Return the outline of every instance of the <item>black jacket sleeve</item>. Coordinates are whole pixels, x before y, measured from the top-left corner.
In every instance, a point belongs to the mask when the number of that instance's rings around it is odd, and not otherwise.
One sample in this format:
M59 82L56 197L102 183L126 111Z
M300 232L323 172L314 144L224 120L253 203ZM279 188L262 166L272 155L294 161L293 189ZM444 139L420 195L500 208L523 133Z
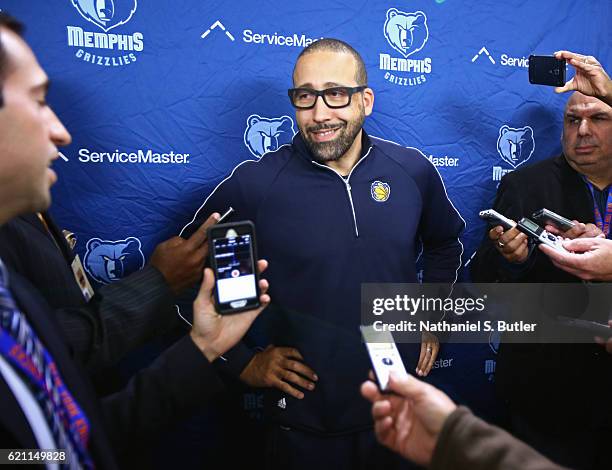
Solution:
M55 313L62 328L68 337L74 355L92 375L102 368L113 366L127 353L173 327L178 322L173 307L174 296L162 275L155 267L148 265L140 271L136 272L116 283L102 287L90 302L79 307L56 309Z
M162 275L156 268L149 266L113 284L101 288L90 302L86 302L75 280L70 264L74 256L57 227L49 217L50 231L45 228L35 214L29 214L12 220L0 228L0 255L7 265L26 279L37 289L54 311L57 320L64 331L75 358L93 374L101 368L114 365L123 355L174 325L177 318L173 306L174 296Z
M480 470L560 470L564 468L552 462L521 441L515 438L503 430L487 423L475 416L466 407L458 407L446 420L437 442L430 467L431 470L461 469Z
M158 357L155 362L135 375L124 389L103 399L103 411L108 431L114 446L121 453L125 453L135 442L153 437L168 426L173 424L192 413L222 390L223 386L211 365L188 335L177 342Z

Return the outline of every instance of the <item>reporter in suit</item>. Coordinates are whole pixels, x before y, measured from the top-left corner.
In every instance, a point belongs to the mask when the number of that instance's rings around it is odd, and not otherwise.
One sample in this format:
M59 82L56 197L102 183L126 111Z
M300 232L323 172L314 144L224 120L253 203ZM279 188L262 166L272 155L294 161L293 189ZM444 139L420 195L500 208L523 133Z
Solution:
M512 433L555 461L573 468L598 468L607 457L605 443L612 439L612 405L609 399L609 391L612 386L612 359L596 344L501 344L496 371L496 389L507 406ZM612 108L599 99L576 92L568 99L563 117L562 155L519 169L503 177L492 208L516 221L544 207L579 223L561 235L571 238L595 237L601 235L611 238L610 224L605 222L608 202L612 197ZM472 265L472 279L478 282L521 282L552 283L581 282L578 277L555 266L547 255L528 242L526 236L515 228L505 231L499 225L487 233Z
M117 468L117 462L111 450L119 450L119 444L129 445L141 431L155 429L187 412L220 386L210 363L235 344L270 300L267 294L267 281L261 280L262 308L237 315L222 317L215 312L211 296L214 280L212 271L208 269L194 305L194 324L189 334L172 346L147 370L136 376L122 392L98 403L83 373L73 361L65 338L48 307L29 283L0 263L0 393L2 408L0 415L0 435L2 447L33 448L69 448L67 468ZM0 81L2 96L0 109L0 226L20 214L44 210L50 205L50 187L57 177L49 167L57 155L57 146L70 143L70 136L45 100L49 82L31 50L20 36L20 25L4 13L0 13ZM259 269L265 269L266 261L260 261Z

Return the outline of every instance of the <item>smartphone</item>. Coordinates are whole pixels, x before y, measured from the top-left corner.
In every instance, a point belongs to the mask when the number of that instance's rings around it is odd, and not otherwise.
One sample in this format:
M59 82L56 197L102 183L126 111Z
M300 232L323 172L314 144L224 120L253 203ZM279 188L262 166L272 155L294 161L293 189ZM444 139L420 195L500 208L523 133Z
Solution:
M530 238L538 243L543 243L561 252L568 252L562 245L563 239L552 234L542 228L536 223L529 219L524 217L525 218L520 219L517 225L518 229L530 237Z
M208 228L208 234L210 258L210 264L214 272L216 281L214 292L217 311L221 314L229 314L260 307L259 275L257 269L257 256L255 230L254 224L250 221L243 221L234 223L218 224Z
M406 375L407 373L400 355L391 333L387 331L376 331L371 324L366 326L360 326L361 333L365 343L373 368L376 379L380 390L385 392L387 389L390 372L395 372L399 375L402 374Z
M529 80L530 84L535 84L559 87L564 85L566 81L566 63L564 59L558 59L553 56L530 55L528 68Z
M500 225L505 229L503 230L508 230L516 226L516 222L512 220L507 218L493 209L488 209L479 212L479 217L487 221L492 224L496 225Z
M548 224L554 226L560 230L565 231L569 230L575 226L574 222L556 213L545 208L536 211L532 214L532 218L537 222L543 227Z

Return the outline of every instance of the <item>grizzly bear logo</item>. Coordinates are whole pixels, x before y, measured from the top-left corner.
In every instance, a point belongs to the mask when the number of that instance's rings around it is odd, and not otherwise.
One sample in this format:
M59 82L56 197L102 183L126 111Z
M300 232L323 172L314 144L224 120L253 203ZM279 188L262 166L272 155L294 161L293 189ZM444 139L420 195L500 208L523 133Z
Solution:
M145 263L145 259L141 249L141 243L139 239L134 237L129 237L123 240L113 241L102 240L98 238L93 238L88 241L86 247L86 253L84 259L84 266L89 275L96 281L103 284L108 284L117 281L126 276L138 270L142 269Z
M503 159L514 168L529 160L535 149L534 131L529 125L521 128L512 128L507 125L505 125L500 128L497 144L498 152Z
M289 116L285 116L270 119L254 114L247 118L247 126L244 135L244 143L253 155L258 158L262 157L265 153L277 150L281 145L290 143L295 134L293 121Z
M137 0L71 0L73 5L81 15L88 21L96 25L106 32L113 28L126 23L131 19L137 8Z
M427 18L424 12L419 11L408 13L400 11L395 8L392 8L387 11L384 27L384 35L391 46L406 58L422 49L425 45L428 39L428 33Z

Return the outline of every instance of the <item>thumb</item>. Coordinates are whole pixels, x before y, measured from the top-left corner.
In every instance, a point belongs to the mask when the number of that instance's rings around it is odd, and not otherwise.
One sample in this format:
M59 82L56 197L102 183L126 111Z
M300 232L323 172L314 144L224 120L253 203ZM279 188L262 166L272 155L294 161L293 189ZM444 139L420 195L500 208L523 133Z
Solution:
M591 250L596 244L597 246L597 241L602 239L596 238L578 238L571 240L563 242L563 246L568 250L581 253Z
M572 78L563 86L561 87L557 87L554 89L555 93L561 93L574 90L574 78Z
M211 303L211 297L214 286L215 278L212 269L205 267L203 279L197 296L199 300L204 302Z
M392 391L406 398L413 399L418 395L423 392L427 385L410 374L398 374L393 371L390 375L387 390Z

